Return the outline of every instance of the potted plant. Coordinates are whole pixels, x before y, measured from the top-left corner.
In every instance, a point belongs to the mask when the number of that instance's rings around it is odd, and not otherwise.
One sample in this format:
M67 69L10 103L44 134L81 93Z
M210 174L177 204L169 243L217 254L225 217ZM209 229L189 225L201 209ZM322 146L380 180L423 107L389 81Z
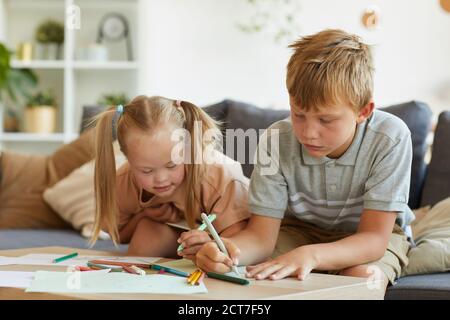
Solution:
M48 91L42 91L38 92L30 98L26 106L25 113L25 132L36 133L51 133L55 131L56 127L56 101L53 94L50 90Z
M129 101L128 97L123 93L107 93L105 94L104 94L99 98L97 102L99 105L108 106L116 106L121 104L124 105L128 103Z
M38 80L36 75L30 69L12 69L10 63L12 52L4 44L0 43L0 112L3 112L5 121L4 126L4 131L11 132L18 131L18 121L16 112L11 107L5 108L6 103L10 103L11 106L21 98L30 98L29 90L36 86Z
M49 19L40 24L37 29L35 36L36 40L40 45L42 50L41 55L43 59L55 60L61 58L61 45L64 41L64 25L57 21Z

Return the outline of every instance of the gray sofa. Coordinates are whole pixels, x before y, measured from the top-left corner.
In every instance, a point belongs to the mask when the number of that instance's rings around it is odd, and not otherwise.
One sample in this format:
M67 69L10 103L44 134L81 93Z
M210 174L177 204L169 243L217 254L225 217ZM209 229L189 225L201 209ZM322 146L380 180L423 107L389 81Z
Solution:
M450 136L450 111L444 112L440 115L436 130L431 162L428 166L424 161L426 150L426 139L431 123L431 112L428 106L420 102L412 101L406 103L388 107L382 109L403 119L412 132L413 150L413 157L409 206L414 209L426 205L432 205L445 198L450 196L450 145L447 140ZM226 100L204 108L206 112L223 123L224 129L265 129L274 122L289 116L289 110L272 110L262 109L255 106L230 100ZM81 248L87 248L88 244L76 231L68 230L0 230L0 249L7 249L50 246L67 246ZM398 280L397 284L388 289L385 298L390 299L450 299L450 273L442 273L438 274L422 275L405 277ZM116 249L110 241L100 241L92 248L102 250L113 250L126 251L126 245L122 245ZM83 119L87 119L98 112L102 108L97 106L84 107ZM245 174L250 177L253 167L246 158L243 168ZM231 151L226 149L226 143L224 143L225 154ZM251 155L255 150L249 150L246 154ZM82 121L82 129L87 121Z

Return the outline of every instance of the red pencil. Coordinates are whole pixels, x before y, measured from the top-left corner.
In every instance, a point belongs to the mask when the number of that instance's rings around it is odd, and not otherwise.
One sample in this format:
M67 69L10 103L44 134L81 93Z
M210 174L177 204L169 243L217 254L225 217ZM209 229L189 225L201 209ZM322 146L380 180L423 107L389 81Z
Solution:
M140 264L123 262L119 262L104 260L93 260L88 262L91 262L89 263L105 265L118 266L124 267L125 266L131 267L133 265L141 268L145 268L150 269L151 265L149 264Z
M128 266L123 266L123 269L127 272L131 274L137 274L135 275L139 274L132 268Z

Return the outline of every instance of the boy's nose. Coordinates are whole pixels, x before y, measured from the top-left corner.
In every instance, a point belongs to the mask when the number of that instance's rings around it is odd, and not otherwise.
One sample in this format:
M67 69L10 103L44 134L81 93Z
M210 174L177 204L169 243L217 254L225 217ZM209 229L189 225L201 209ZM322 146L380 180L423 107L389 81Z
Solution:
M305 124L302 129L301 134L304 140L306 140L305 142L314 140L319 138L319 132L314 124Z

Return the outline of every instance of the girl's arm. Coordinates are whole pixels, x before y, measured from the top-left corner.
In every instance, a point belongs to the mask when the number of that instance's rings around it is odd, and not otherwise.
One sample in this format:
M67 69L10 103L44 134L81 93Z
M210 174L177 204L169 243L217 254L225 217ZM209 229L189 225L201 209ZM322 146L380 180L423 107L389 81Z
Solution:
M120 243L128 243L130 242L137 225L141 219L145 218L145 213L146 212L142 211L140 213L134 214L132 218L120 229L119 230L119 237Z
M119 229L119 235L121 243L129 243L133 235L137 225L141 219L145 218L153 220L157 222L163 223L168 222L176 222L180 219L177 208L170 204L166 203L157 207L144 208L143 210L138 213L133 215L131 219L124 225Z

